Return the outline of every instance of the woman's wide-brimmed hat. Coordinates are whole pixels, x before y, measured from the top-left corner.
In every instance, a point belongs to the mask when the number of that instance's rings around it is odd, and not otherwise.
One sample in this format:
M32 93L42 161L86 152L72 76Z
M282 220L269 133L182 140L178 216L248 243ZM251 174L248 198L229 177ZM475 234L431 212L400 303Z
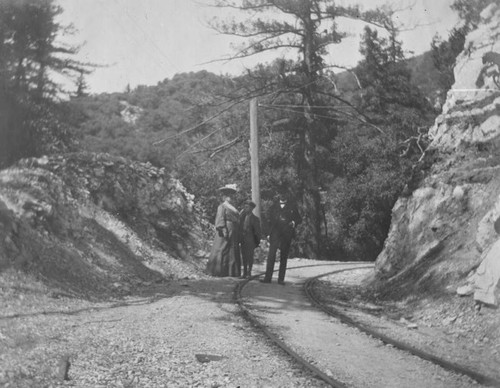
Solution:
M226 184L226 185L218 189L220 192L225 193L234 194L238 191L237 186L236 184Z

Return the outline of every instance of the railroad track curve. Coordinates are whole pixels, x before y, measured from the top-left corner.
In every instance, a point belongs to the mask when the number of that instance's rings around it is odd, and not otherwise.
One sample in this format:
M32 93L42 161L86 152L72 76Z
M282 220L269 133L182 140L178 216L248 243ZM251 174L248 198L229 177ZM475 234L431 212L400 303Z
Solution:
M233 297L245 318L304 369L332 387L403 387L467 387L479 384L500 387L500 382L494 378L458 364L449 361L392 338L335 308L323 304L315 291L317 284L323 277L342 272L373 268L373 263L344 263L324 262L324 264L290 266L287 271L287 279L292 278L285 287L275 284L262 284L255 281L264 274L260 273L251 278L240 282L235 286ZM316 337L315 325L320 339L310 340L319 342L319 347L314 350L308 349L307 338ZM369 366L361 374L352 365L357 363L362 364L374 363L372 373ZM300 323L307 320L304 314L316 316L310 322ZM357 352L370 353L358 359ZM293 279L293 274L299 272L302 275ZM353 337L352 330L357 332L359 336ZM294 328L296 321L299 328ZM391 373L395 374L392 382ZM337 363L342 366L337 369ZM366 375L360 377L356 374Z

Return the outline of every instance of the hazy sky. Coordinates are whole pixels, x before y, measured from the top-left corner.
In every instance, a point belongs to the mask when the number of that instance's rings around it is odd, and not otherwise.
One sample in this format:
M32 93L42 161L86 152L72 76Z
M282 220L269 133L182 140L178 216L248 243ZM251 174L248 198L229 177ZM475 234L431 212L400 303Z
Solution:
M80 51L79 59L107 66L96 70L86 79L92 93L123 91L128 83L132 88L138 85L153 85L178 73L205 69L218 74L239 74L246 67L252 67L255 63L268 61L271 57L254 59L245 61L205 63L229 56L235 51L230 45L236 42L235 38L218 34L206 26L211 17L228 18L227 12L203 6L207 0L57 0L63 8L62 24L74 24L77 32L71 41L84 44ZM407 8L398 14L398 21L409 27L421 25L400 35L406 50L411 50L418 54L428 50L433 36L437 32L445 38L459 19L449 7L453 0L392 0L395 9ZM328 59L333 64L353 67L359 58L359 36L363 30L360 24L339 22L340 27L354 36L341 44L335 46ZM365 9L388 2L380 0L339 0L338 4L346 5L353 3L361 4Z

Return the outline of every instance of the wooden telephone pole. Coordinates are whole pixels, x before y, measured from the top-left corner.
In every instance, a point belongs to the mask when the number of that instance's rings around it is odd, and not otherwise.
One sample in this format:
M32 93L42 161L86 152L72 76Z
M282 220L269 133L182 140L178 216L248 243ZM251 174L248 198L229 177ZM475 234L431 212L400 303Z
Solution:
M256 205L254 212L261 219L260 192L259 174L258 151L258 137L257 114L257 99L253 97L250 101L250 143L251 171L252 200Z

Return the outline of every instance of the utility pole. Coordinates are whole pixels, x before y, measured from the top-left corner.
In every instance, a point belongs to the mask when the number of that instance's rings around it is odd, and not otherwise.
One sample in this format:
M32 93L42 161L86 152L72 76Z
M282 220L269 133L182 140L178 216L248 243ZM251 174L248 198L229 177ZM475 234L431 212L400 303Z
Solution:
M254 212L261 219L260 192L259 174L258 151L258 137L257 114L257 99L253 97L250 101L250 143L251 171L252 200L256 205Z

